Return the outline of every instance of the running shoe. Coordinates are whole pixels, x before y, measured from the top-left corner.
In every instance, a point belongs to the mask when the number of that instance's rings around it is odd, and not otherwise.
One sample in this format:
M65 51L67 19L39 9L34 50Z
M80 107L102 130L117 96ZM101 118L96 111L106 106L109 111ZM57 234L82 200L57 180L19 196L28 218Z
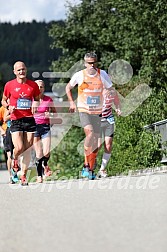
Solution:
M25 174L20 177L22 187L23 186L24 186L28 185L27 178L26 180L26 175Z
M41 176L37 176L37 178L36 182L38 183L42 183L43 182L43 178Z
M96 176L93 170L90 170L89 173L89 177L87 177L91 180L93 180L97 177Z
M51 176L52 174L52 172L49 166L45 166L44 169L44 176L47 177Z
M81 173L81 177L85 178L89 178L89 165L84 165Z
M19 180L17 173L17 172L12 169L14 168L11 168L11 178L14 183L17 183Z
M98 173L98 177L101 178L106 178L108 176L106 170L100 170Z
M10 176L9 181L10 184L15 184L15 182L13 180L12 176Z

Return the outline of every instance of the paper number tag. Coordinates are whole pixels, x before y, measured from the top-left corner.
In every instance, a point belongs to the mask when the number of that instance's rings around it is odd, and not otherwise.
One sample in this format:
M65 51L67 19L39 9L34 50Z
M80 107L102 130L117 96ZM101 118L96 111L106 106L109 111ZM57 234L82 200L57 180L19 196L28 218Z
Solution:
M17 100L17 109L30 109L31 107L31 100L27 99L23 99L21 98Z
M110 124L114 124L115 123L114 116L112 115L108 117L107 120Z
M88 96L87 99L87 104L90 105L99 105L100 103L100 97L98 96Z

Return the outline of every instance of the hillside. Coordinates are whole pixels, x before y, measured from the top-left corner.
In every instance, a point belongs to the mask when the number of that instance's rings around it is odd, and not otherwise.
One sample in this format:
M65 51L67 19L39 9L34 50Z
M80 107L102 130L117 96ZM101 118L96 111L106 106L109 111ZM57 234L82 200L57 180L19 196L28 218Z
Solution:
M10 79L14 77L12 71L14 63L18 60L24 61L28 69L28 77L32 78L32 74L34 71L40 73L40 79L43 71L48 71L52 61L57 60L61 52L61 49L51 49L50 47L52 40L48 35L48 31L53 23L53 22L48 23L32 21L31 23L26 23L24 22L13 25L10 23L0 23L0 75L1 89L4 83ZM51 88L50 85L46 85L46 91L50 91ZM62 21L58 21L57 23L61 24ZM49 79L45 81L49 83Z

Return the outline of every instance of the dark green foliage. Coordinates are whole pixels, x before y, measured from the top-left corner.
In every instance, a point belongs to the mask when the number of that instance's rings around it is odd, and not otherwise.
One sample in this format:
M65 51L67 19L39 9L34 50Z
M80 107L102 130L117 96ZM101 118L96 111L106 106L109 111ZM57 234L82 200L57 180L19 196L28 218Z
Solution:
M153 1L147 1L143 0L139 1L123 0L90 0L92 1L83 0L79 6L71 7L69 9L69 14L66 21L62 27L54 23L49 32L50 36L54 39L53 47L58 48L62 48L64 57L63 55L60 62L54 62L53 66L55 70L63 62L62 68L66 70L83 57L84 52L95 50L99 56L100 66L107 70L112 61L120 58L128 61L132 66L135 74L139 73L146 78L150 78L150 84L153 86L166 88L167 76L167 33L166 29L167 15L167 6L163 0Z
M45 71L49 71L49 68L52 61L57 59L61 53L61 50L57 48L53 49L50 48L50 44L52 43L52 39L48 35L48 31L53 23L51 22L49 23L32 21L31 23L26 23L24 22L13 25L10 23L0 23L0 73L2 85L3 85L10 79L14 78L13 71L13 65L16 61L20 60L25 62L25 63L28 68L28 77L32 79L32 72L38 72L41 74ZM46 85L46 91L52 90L50 89L52 88L48 85ZM46 84L49 84L49 80L46 79ZM56 23L61 23L60 21Z
M56 50L52 51L50 48L50 43L52 43L52 39L48 35L48 31L52 23L38 22L34 21L30 23L23 22L13 25L9 23L0 23L0 45L1 43L0 52L1 57L0 60L0 64L6 62L12 66L19 59L23 61L29 66L49 66L52 60L57 60L58 55Z
M53 24L49 32L54 41L52 45L53 48L61 48L63 53L58 61L52 62L52 68L55 72L59 69L66 71L78 61L82 59L85 52L93 50L96 51L99 57L99 67L107 70L110 65L114 60L123 59L129 62L133 68L133 77L131 81L125 85L117 85L115 89L125 97L133 91L136 86L143 84L147 84L151 89L151 95L138 107L128 116L116 118L116 128L113 146L112 157L107 167L109 174L113 175L138 169L159 165L162 156L161 141L159 133L144 130L144 126L166 118L167 114L167 102L166 98L167 76L167 31L166 27L167 19L167 6L163 0L153 1L111 0L83 0L79 6L69 7L69 15L62 27L57 24ZM80 139L81 132L70 131L70 134L74 134L76 139ZM80 163L75 162L71 164L74 170L78 170ZM66 158L71 157L72 151L66 148ZM98 164L100 165L103 149L101 149L98 156ZM68 165L65 159L63 169L68 169ZM138 94L132 98L138 100ZM128 100L128 106L131 106L131 100ZM52 158L55 159L54 152Z
M121 173L129 170L133 170L140 169L146 167L153 167L160 164L162 157L163 152L161 148L161 137L159 133L160 132L148 131L143 126L165 119L166 113L164 106L166 105L165 100L166 100L166 96L164 92L159 92L158 95L153 88L152 94L143 104L136 109L133 113L126 117L116 117L116 127L113 145L112 157L108 165L108 169L109 173L114 174Z

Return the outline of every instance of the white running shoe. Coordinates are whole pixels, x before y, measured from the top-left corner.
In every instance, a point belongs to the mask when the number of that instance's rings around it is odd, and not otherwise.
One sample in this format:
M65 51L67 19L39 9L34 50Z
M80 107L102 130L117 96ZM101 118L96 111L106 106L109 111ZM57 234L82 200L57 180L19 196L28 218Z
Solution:
M37 176L37 178L36 182L38 183L42 183L43 182L43 178L41 176Z
M98 173L98 177L101 178L106 178L108 176L106 170L100 170Z

